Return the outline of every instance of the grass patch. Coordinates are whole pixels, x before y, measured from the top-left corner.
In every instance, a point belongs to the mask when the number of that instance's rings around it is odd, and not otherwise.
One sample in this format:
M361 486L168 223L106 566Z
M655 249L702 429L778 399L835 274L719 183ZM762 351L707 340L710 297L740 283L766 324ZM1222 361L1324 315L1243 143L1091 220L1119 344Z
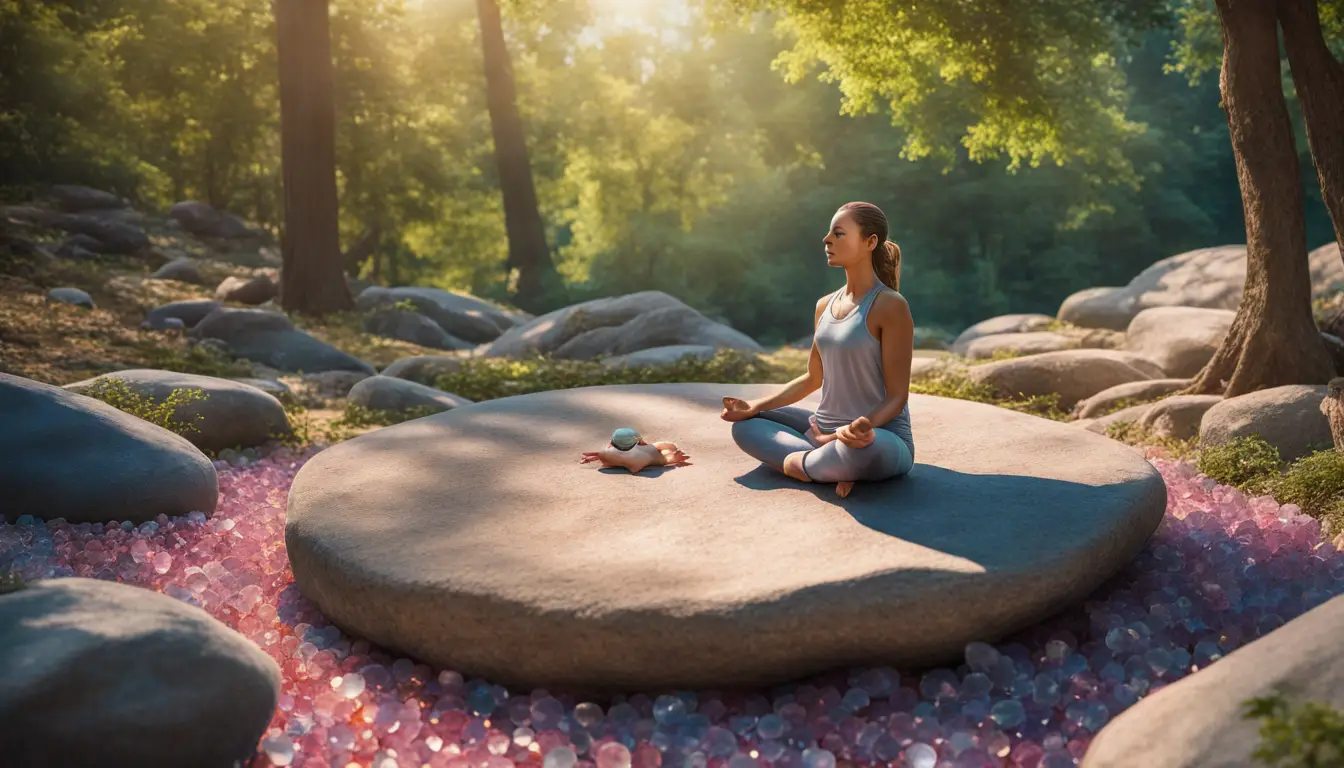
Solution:
M1059 395L1055 393L1027 397L1005 398L998 396L990 385L976 382L956 371L942 371L910 384L910 392L915 393L980 402L1058 421L1066 421L1068 414L1060 408Z
M419 406L401 410L383 410L371 409L352 403L348 403L341 417L338 421L344 426L355 428L375 426L388 426L442 412L444 408L432 406Z
M199 344L182 348L149 344L143 344L142 349L147 360L146 367L182 373L224 378L244 378L253 376L252 364L245 360L233 358L206 344Z
M355 357L368 362L380 369L403 357L422 355L446 354L445 350L421 346L413 343L376 335L365 331L363 324L366 313L359 311L344 311L316 318L296 313L288 315L295 326Z
M1252 754L1253 759L1271 768L1336 768L1344 764L1344 713L1325 702L1305 702L1291 706L1281 692L1250 699L1243 703L1243 718L1260 720L1260 740Z
M988 358L970 359L966 359L965 363L972 366L979 365L1024 357L1034 353L1008 348L997 348Z
M801 369L771 359L733 350L719 350L713 357L706 359L687 357L671 365L621 368L594 361L557 360L545 357L517 360L494 358L467 358L458 371L439 376L434 383L437 388L478 402L517 395L590 386L689 382L735 383L786 383L806 369L805 358Z
M1122 421L1108 425L1106 429L1107 436L1120 442L1137 447L1153 447L1161 449L1171 458L1179 460L1189 460L1201 454L1197 436L1181 439L1156 435L1133 422Z
M1233 439L1225 444L1205 447L1200 453L1197 464L1199 470L1219 483L1236 487L1247 493L1256 495L1272 493L1280 478L1283 463L1277 449L1256 435Z
M102 401L124 412L185 437L200 430L197 425L203 417L198 414L187 422L176 417L179 408L192 402L205 400L208 396L204 391L194 388L176 388L161 402L142 396L129 388L125 381L113 376L95 381L84 394Z

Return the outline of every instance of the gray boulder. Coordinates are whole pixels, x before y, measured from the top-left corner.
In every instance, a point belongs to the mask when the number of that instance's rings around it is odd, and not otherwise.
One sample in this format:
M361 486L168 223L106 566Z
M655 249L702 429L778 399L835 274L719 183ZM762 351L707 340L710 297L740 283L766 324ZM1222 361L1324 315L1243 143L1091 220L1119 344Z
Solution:
M1245 245L1230 245L1201 249L1175 255L1152 264L1123 287L1090 288L1067 297L1058 313L1059 320L1081 326L1124 330L1139 312L1152 307L1177 306L1235 310L1240 303L1246 275ZM1330 243L1311 252L1309 258L1313 295L1320 298L1344 281L1344 265L1341 261L1336 244Z
M1097 434L1107 435L1110 427L1114 425L1123 423L1137 426L1152 407L1153 403L1144 403L1123 408L1113 412L1095 417L1083 419L1073 422L1074 425L1088 430Z
M497 339L482 350L483 355L516 358L550 354L575 337L594 329L622 325L641 314L659 309L686 306L683 302L661 291L644 291L620 296L591 300L552 311L506 331Z
M687 305L664 307L639 314L621 325L595 328L576 335L552 351L552 356L563 359L590 359L603 355L622 355L650 348L675 345L688 345L745 350L758 353L763 351L762 347L751 338L721 323L711 320Z
M976 340L988 336L999 334L1013 334L1043 331L1055 322L1054 318L1041 314L1010 314L987 319L973 325L962 332L952 343L951 348L954 353L966 356L969 345Z
M459 371L463 363L463 357L440 355L426 355L401 358L388 365L381 373L382 375L414 381L425 384L433 384L438 377Z
M1243 717L1243 702L1282 690L1291 704L1322 702L1337 708L1344 707L1344 645L1344 597L1336 597L1183 679L1142 700L1112 720L1093 740L1082 762L1083 768L1220 768L1263 764L1251 755L1260 742L1260 721Z
M176 389L200 389L206 399L193 401L178 408L173 418L186 423L195 424L196 429L185 436L190 442L205 451L217 451L227 448L241 448L254 447L289 434L290 430L283 407L277 399L255 387L231 380L169 371L146 369L131 369L111 373L66 385L64 389L86 395L98 382L113 378L122 380L131 391L146 399L160 403L168 399Z
M76 260L89 260L97 257L105 247L102 242L90 236L76 233L66 238L57 248L56 255L61 258Z
M338 370L333 370L314 373L302 374L300 388L307 395L321 399L345 398L354 386L372 375L364 371Z
M249 278L230 276L224 279L217 287L215 293L215 299L221 302L230 301L250 305L259 305L277 297L279 291L276 284L267 274L260 274Z
M260 390L274 397L282 403L293 399L293 391L283 382L273 379L249 377L231 379L237 382Z
M1332 334L1322 332L1320 335L1325 346L1330 355L1336 374L1344 377L1344 341Z
M1207 445L1218 445L1239 437L1257 435L1278 449L1282 460L1291 461L1315 451L1334 447L1327 416L1319 409L1327 391L1327 385L1287 385L1258 391L1226 399L1209 409L1204 416L1200 430L1200 443Z
M64 578L37 582L0 598L0 732L4 732L4 764L18 766L62 766L68 768L112 766L228 768L251 757L275 710L281 683L279 666L260 648L201 609L152 590L94 579Z
M147 328L160 330L167 327L167 322L172 319L179 320L185 328L192 328L212 312L220 308L219 303L211 300L186 300L171 303L151 309L142 325Z
M1199 435L1202 420L1207 411L1223 400L1219 395L1176 395L1162 399L1151 405L1139 420L1138 426L1155 437L1183 440Z
M494 341L503 332L531 319L528 315L508 311L476 297L435 288L409 286L389 288L373 286L361 291L356 302L357 308L368 311L405 301L414 306L415 311L433 320L445 331L455 337L474 344Z
M1190 379L1152 379L1129 382L1108 388L1079 403L1074 414L1079 418L1095 418L1109 411L1122 401L1144 402L1153 400L1181 389L1190 383Z
M218 210L205 203L193 201L185 201L174 204L169 212L170 217L181 225L184 230L196 236L226 239L244 239L256 237L258 233L247 226L243 220L230 213Z
M194 284L203 284L204 280L201 275L196 260L186 257L180 257L172 260L162 266L150 276L155 279L172 280Z
M370 333L427 347L450 350L464 350L471 349L473 345L448 333L433 320L416 312L410 312L386 306L375 310L366 316L363 322L364 330Z
M89 236L103 244L102 252L121 254L132 254L148 247L150 243L148 236L137 226L90 214L63 214L56 218L54 223L63 230Z
M130 207L128 201L112 193L85 186L60 184L52 186L51 197L59 209L69 213L78 213L95 210L121 209Z
M80 289L72 287L59 287L51 290L47 295L48 300L72 305L88 309L95 309L95 303L88 293Z
M357 383L350 389L348 398L351 403L373 410L394 411L403 411L413 408L433 409L438 412L469 404L473 401L438 389L403 379L380 375L367 378Z
M989 385L998 394L1004 397L1058 394L1061 408L1070 409L1078 402L1119 384L1153 378L1120 353L1110 350L1078 349L1044 353L972 366L968 374L972 381Z
M1155 362L1168 375L1175 378L1194 377L1213 357L1231 325L1235 315L1235 311L1194 307L1153 307L1139 312L1130 323L1127 332L1126 348Z
M203 339L217 339L227 344L231 354L281 371L294 372L314 372L336 370L361 371L369 375L376 373L372 366L296 328L285 315L267 310L222 308L208 315L193 330L193 335Z
M6 374L0 374L0 455L0 495L6 520L29 514L47 520L63 518L72 523L118 521L144 522L162 514L176 517L197 510L212 515L218 500L217 474L209 459L186 439L97 400L45 384Z
M669 346L653 347L622 355L602 359L604 365L623 368L656 367L673 365L685 359L706 360L713 358L718 351L715 347L704 345L667 345Z
M989 359L1001 354L1025 355L1079 348L1082 346L1081 339L1055 332L1043 331L994 334L976 338L964 347L963 355L972 360Z

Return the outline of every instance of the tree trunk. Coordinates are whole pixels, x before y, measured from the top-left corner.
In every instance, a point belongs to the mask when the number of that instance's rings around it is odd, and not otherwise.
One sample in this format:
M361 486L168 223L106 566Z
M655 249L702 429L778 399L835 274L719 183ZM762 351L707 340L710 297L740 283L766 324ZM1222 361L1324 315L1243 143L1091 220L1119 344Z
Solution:
M1344 259L1344 66L1334 58L1323 37L1317 0L1277 0L1277 17L1282 26L1285 45L1293 79L1301 105L1309 145L1321 188L1323 199L1331 217L1341 258Z
M335 174L335 119L328 0L274 0L279 67L283 182L284 191L282 251L281 304L286 310L318 315L353 308L354 304L343 273L339 242L337 189Z
M507 267L519 271L514 301L523 309L534 312L544 310L548 291L559 286L559 279L548 249L534 186L521 118L517 108L515 86L498 7L495 0L477 0L487 91L487 100L503 199L509 248Z
M1333 376L1333 366L1313 321L1304 220L1304 200L1294 139L1282 87L1274 0L1217 0L1224 44L1221 87L1240 184L1247 231L1246 279L1243 296L1231 327L1215 355L1185 391L1204 394L1221 392L1229 397L1279 385L1326 382Z

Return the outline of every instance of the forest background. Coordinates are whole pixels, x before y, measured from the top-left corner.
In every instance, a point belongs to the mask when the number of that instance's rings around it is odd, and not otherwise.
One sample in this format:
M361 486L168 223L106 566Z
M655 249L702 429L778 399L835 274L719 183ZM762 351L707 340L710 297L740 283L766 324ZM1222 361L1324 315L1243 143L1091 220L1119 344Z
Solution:
M1199 1L1185 4L1122 49L1095 99L1124 106L1093 157L979 157L975 146L930 145L918 125L879 100L851 99L826 78L804 30L768 12L729 18L719 4L559 0L543 3L503 3L505 31L542 216L555 263L567 286L567 303L650 288L665 291L770 345L808 334L814 299L844 282L826 263L820 243L835 208L853 199L883 206L904 253L902 286L920 326L957 329L1008 311L1054 313L1065 296L1086 286L1123 284L1152 262L1194 248L1246 242L1243 206L1217 80L1219 39ZM164 209L178 200L202 200L274 230L283 222L274 15L262 0L0 0L0 65L0 199L20 202L58 183L86 184L126 195L144 209ZM508 246L486 96L476 3L472 0L335 0L331 5L341 237L347 249L374 227L380 235L363 277L391 285L422 284L505 298ZM1304 189L1308 247L1334 240L1285 66Z

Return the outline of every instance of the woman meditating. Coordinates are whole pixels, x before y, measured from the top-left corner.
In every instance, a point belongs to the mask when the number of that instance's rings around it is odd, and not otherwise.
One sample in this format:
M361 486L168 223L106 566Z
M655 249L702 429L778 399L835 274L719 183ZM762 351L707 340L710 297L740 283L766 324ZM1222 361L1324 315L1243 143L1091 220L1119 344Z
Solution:
M913 320L907 303L899 291L900 248L888 239L888 222L882 211L872 204L857 202L839 208L823 241L828 264L845 269L846 286L816 302L814 322L815 334L807 371L773 396L752 402L725 396L721 418L733 423L732 434L737 445L754 458L800 481L836 483L838 496L847 498L855 482L887 479L909 473L914 465L914 448L908 404L910 371L913 354ZM815 413L791 405L821 388L821 399Z

